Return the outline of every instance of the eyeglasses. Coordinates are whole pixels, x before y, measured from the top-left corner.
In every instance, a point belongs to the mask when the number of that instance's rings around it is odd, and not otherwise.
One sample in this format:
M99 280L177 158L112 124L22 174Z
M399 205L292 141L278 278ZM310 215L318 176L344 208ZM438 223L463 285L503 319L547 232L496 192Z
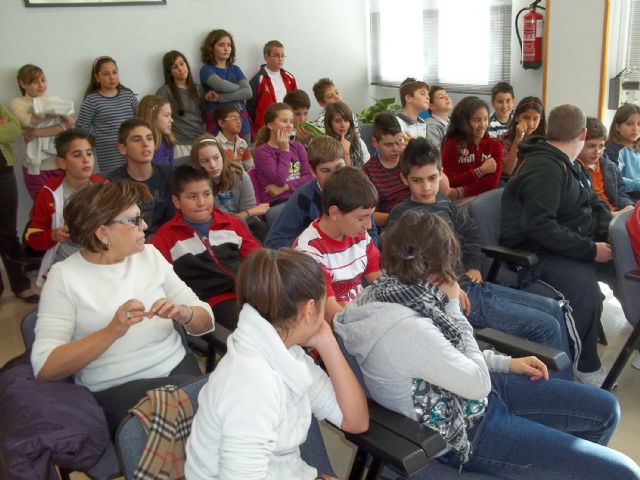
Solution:
M109 225L113 224L117 224L128 225L139 227L144 220L143 216L139 213L138 215L132 218L126 219L116 219L112 220L108 223Z

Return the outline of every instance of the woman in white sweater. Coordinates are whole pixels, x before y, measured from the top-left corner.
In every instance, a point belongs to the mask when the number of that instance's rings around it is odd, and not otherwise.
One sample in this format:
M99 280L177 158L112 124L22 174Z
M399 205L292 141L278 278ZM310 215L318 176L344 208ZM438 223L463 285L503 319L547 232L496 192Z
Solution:
M407 416L440 433L450 449L437 460L460 469L490 474L501 478L563 480L586 478L611 479L639 479L640 470L633 460L606 446L619 421L619 404L610 393L595 387L558 379L549 379L546 366L536 357L511 358L489 351L481 352L473 336L473 329L462 313L459 300L460 289L456 281L455 267L460 251L455 235L443 219L432 213L408 211L384 233L381 265L386 274L371 285L334 320L334 329L344 340L346 349L357 358L371 396L384 406ZM428 469L412 478L433 478Z
M300 457L299 446L305 441L312 413L319 419L326 419L346 431L360 433L368 429L368 410L363 392L341 353L329 326L324 320L325 280L319 265L312 258L291 249L255 251L241 266L236 286L239 303L242 307L237 328L228 339L228 350L199 395L199 409L194 419L186 450L185 476L190 480L209 479L244 479L310 480L319 477L316 469L306 464ZM323 360L329 376L303 350L302 345L315 349Z
M31 355L35 377L42 380L57 380L73 375L76 383L86 386L94 395L105 412L110 431L114 433L120 421L148 390L169 383L178 384L201 374L194 356L187 352L173 324L172 319L183 325L189 334L200 335L213 330L213 315L209 305L201 301L175 274L172 267L153 246L144 244L145 223L137 204L150 196L146 186L133 182L121 182L102 185L90 185L74 195L64 209L71 240L82 246L81 250L51 268L43 288L35 330L36 336Z

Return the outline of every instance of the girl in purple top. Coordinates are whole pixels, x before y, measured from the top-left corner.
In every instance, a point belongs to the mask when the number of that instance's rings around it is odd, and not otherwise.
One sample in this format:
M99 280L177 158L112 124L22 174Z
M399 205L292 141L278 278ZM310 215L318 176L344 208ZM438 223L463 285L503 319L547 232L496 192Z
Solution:
M171 106L167 99L158 95L147 95L141 100L137 110L137 116L147 121L152 129L154 139L155 147L153 159L153 163L157 165L173 166L174 151L174 147L176 143L172 130L173 120Z
M290 134L293 129L293 112L288 105L281 103L275 103L270 106L265 113L265 120L264 125L257 134L256 145L254 152L255 169L251 173L258 203L268 202L272 206L286 201L293 192L312 179L306 151L303 145L296 141L290 141Z
M240 113L242 120L242 136L248 143L251 139L251 128L245 102L252 97L253 93L248 80L240 68L234 64L236 51L232 34L219 28L210 32L204 41L201 50L203 66L200 71L200 80L204 92L205 102L204 109L207 133L215 133L217 129L217 124L212 115L219 105L226 103L233 105Z

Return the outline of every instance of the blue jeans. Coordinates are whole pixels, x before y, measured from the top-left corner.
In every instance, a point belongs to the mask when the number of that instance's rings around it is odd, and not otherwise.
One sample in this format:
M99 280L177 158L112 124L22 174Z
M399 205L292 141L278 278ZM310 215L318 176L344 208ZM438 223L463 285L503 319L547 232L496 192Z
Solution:
M563 313L557 301L551 298L486 282L464 286L471 304L471 312L468 318L470 323L477 328L489 327L564 351L571 358L565 321Z
M610 393L592 386L555 379L533 382L523 375L491 373L492 387L484 419L468 433L473 440L473 453L468 463L463 466L463 470L474 471L512 479L617 479L640 479L640 469L630 458L606 446L619 421L619 403ZM448 465L458 466L457 459L449 454Z

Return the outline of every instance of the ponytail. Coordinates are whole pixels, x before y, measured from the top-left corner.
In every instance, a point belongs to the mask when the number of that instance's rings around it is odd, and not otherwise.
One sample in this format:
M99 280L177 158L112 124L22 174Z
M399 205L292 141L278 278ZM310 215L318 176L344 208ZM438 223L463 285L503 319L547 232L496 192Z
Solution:
M266 124L260 128L256 136L255 146L257 147L263 144L268 142L270 138L270 131L266 125Z
M239 272L236 285L237 299L239 307L247 303L257 310L259 314L275 327L287 329L295 319L300 305L310 299L318 303L326 296L325 279L319 264L311 257L303 253L290 248L284 248L279 250L261 249L254 252L242 262Z

